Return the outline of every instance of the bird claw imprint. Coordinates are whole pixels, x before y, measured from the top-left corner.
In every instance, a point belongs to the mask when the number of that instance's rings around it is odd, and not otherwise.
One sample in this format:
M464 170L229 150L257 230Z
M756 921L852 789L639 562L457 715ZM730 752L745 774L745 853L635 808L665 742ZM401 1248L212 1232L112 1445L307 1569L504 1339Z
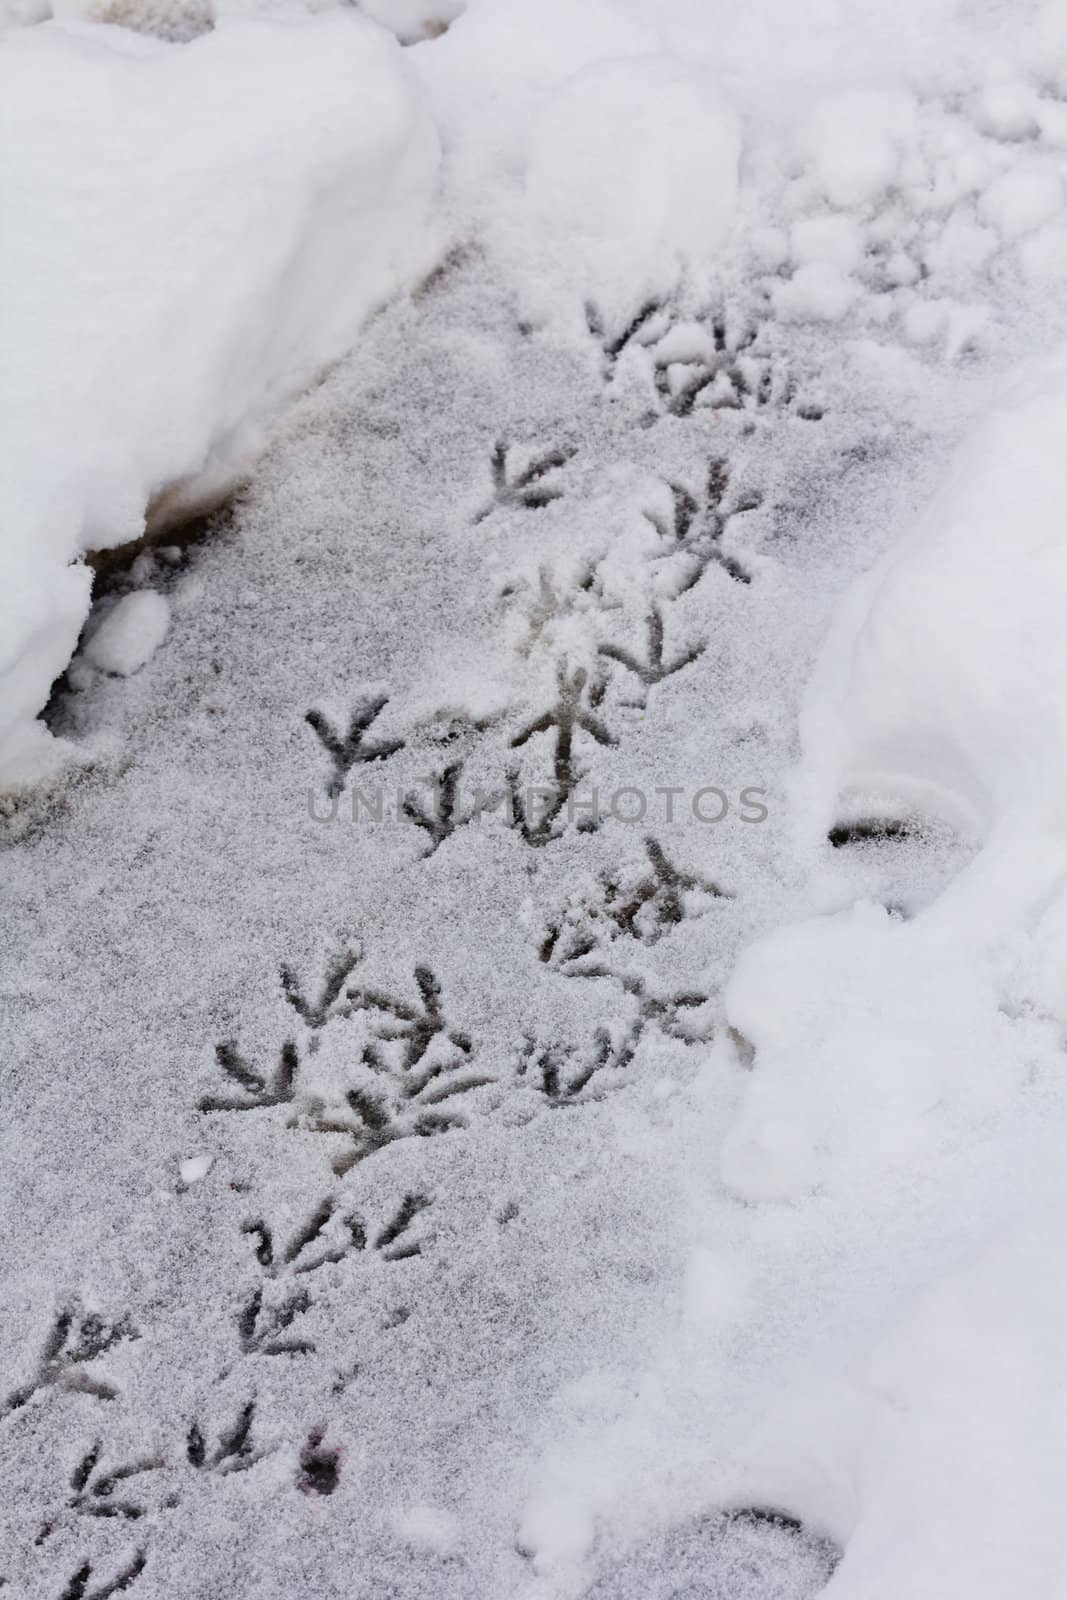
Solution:
M684 921L705 915L715 900L732 899L732 894L713 881L673 865L657 840L650 836L644 840L649 870L640 876L602 873L597 891L572 899L563 913L547 930L539 948L540 960L569 976L584 975L579 963L608 949L621 935L651 946Z
M594 302L587 302L585 309L586 326L593 339L600 347L602 355L602 368L605 378L611 378L614 374L617 363L624 350L634 347L648 348L665 334L670 325L671 312L665 303L653 299L644 303L630 321L613 335L608 333L602 314Z
M723 548L723 537L732 518L760 508L762 496L756 491L731 492L730 469L723 460L711 459L703 493L699 500L684 487L668 482L672 503L671 517L667 518L661 512L645 510L643 514L658 535L659 545L649 558L652 563L671 562L676 566L671 598L677 598L695 586L710 565L719 565L732 580L746 585L751 582L751 575L745 566Z
M613 1056L616 1048L608 1031L602 1028L596 1031L591 1049L585 1051L553 1041L538 1040L532 1031L524 1030L523 1043L516 1067L516 1075L538 1091L555 1108L577 1104L597 1073L614 1065Z
M598 654L624 667L638 678L644 692L637 704L643 707L647 699L647 691L698 660L707 646L704 641L679 653L668 660L664 656L664 622L661 608L654 600L645 621L647 641L644 661L627 649L611 642L598 645Z
M580 1048L537 1038L535 1034L526 1030L515 1074L540 1092L553 1108L574 1105L599 1096L584 1093L599 1072L622 1072L632 1064L646 1031L652 1026L665 1037L689 1044L708 1041L710 1030L690 1016L707 1005L711 996L697 991L658 992L638 975L616 973L606 965L570 969L566 977L613 980L637 1001L636 1013L620 1037L614 1039L607 1028L597 1028L591 1046Z
M519 655L526 659L545 642L545 635L556 623L608 610L620 610L620 601L607 599L599 569L599 560L591 559L584 562L573 582L561 582L549 566L543 565L539 570L536 590L527 578L519 578L507 584L499 593L499 600L506 602L514 601L523 607L527 633L517 646Z
M444 1012L440 982L428 966L415 967L416 1000L405 1000L362 985L346 985L362 954L347 946L329 962L318 999L309 1002L291 967L281 968L283 993L311 1032L310 1053L314 1053L318 1031L330 1020L369 1015L373 1037L364 1044L359 1061L368 1078L345 1093L343 1106L331 1109L319 1095L299 1094L300 1053L292 1040L282 1045L277 1064L269 1079L245 1061L233 1040L216 1046L216 1062L242 1092L238 1097L207 1095L198 1102L200 1112L244 1112L286 1104L295 1108L286 1127L299 1131L343 1135L351 1147L334 1160L333 1169L339 1177L370 1155L401 1138L439 1133L467 1125L463 1112L442 1103L494 1082L494 1078L473 1070L462 1070L475 1048L469 1034L452 1028Z
M162 1456L145 1457L109 1471L101 1468L102 1445L98 1440L76 1464L69 1479L71 1493L62 1511L43 1526L34 1543L41 1546L60 1524L80 1515L138 1521L147 1514L148 1507L126 1496L126 1485L143 1474L166 1471L168 1464ZM252 1439L256 1402L254 1397L244 1403L232 1425L221 1430L213 1447L209 1449L205 1427L196 1419L190 1424L184 1440L183 1465L195 1473L221 1477L247 1471L272 1453L276 1447L257 1448ZM336 1487L339 1475L340 1450L322 1450L325 1429L311 1429L301 1450L297 1488L328 1494ZM148 1556L140 1549L132 1560L111 1582L89 1589L94 1567L85 1561L70 1578L62 1600L105 1600L128 1589L143 1570ZM173 1509L179 1502L179 1492L173 1492L161 1502L164 1509Z
M242 1233L256 1239L255 1257L267 1276L272 1277L310 1273L329 1263L341 1262L352 1250L362 1251L366 1245L366 1232L361 1222L353 1216L342 1218L343 1235L339 1243L329 1243L322 1238L337 1211L337 1198L330 1195L320 1203L310 1219L284 1246L276 1247L272 1232L264 1221L257 1219L242 1224ZM321 1247L317 1253L310 1250L317 1242Z
M106 1519L138 1520L146 1514L146 1507L125 1495L125 1486L140 1475L161 1470L166 1465L160 1456L146 1457L110 1470L101 1468L102 1442L96 1441L74 1467L69 1482L71 1492L61 1512L42 1526L34 1542L40 1547L52 1534L60 1523L67 1521L70 1515ZM114 1493L121 1486L123 1492Z
M235 1041L223 1041L215 1048L216 1061L228 1078L244 1092L240 1098L209 1095L201 1098L197 1107L201 1113L220 1112L236 1112L263 1109L292 1102L295 1096L299 1057L296 1046L291 1040L284 1043L280 1049L278 1061L270 1078L265 1078L240 1055Z
M269 1277L310 1273L329 1263L338 1263L351 1254L361 1254L368 1250L378 1252L383 1260L394 1261L420 1254L427 1239L412 1239L410 1232L415 1219L432 1204L428 1196L410 1191L405 1195L394 1213L372 1237L365 1223L356 1213L341 1216L336 1196L328 1196L317 1208L309 1222L281 1249L276 1252L271 1231L264 1222L257 1220L243 1225L242 1232L256 1239L256 1259ZM334 1231L340 1242L332 1245L325 1237L327 1228L336 1214L341 1228ZM318 1254L304 1256L315 1242L326 1245Z
M253 1397L243 1405L233 1426L222 1431L213 1450L208 1450L204 1429L195 1419L189 1427L185 1443L186 1460L190 1466L198 1471L216 1474L221 1476L246 1471L272 1452L255 1448L252 1441L252 1429L255 1413L255 1401Z
M94 1570L90 1562L83 1563L71 1577L58 1600L110 1600L114 1595L127 1591L144 1569L147 1559L146 1551L138 1551L126 1567L113 1579L90 1590L88 1586Z
M449 764L439 773L428 779L433 794L429 804L424 803L413 793L405 794L401 804L402 815L426 833L429 842L422 859L428 859L455 831L471 822L480 812L479 804L463 814L457 807L457 790L465 763L461 760Z
M695 1015L709 1005L711 995L697 990L664 991L639 974L617 972L602 962L581 964L577 956L558 969L567 979L610 980L637 1003L629 1022L615 1038L605 1027L597 1028L591 1046L584 1049L537 1037L532 1031L526 1029L516 1071L517 1077L528 1081L555 1107L578 1103L595 1076L604 1071L622 1072L632 1064L647 1030L654 1029L664 1037L687 1044L708 1042L712 1025Z
M307 712L305 720L316 734L332 761L334 767L326 783L326 798L336 799L343 791L349 772L354 765L383 760L405 748L403 739L384 739L372 744L365 741L366 734L388 703L388 695L374 695L360 702L350 717L344 733L334 727L321 710L313 709Z
M420 1255L430 1238L413 1231L414 1222L432 1203L428 1196L415 1192L406 1193L396 1210L372 1237L358 1214L341 1215L336 1197L330 1196L320 1204L310 1221L283 1247L276 1251L271 1231L261 1219L244 1224L242 1231L256 1240L256 1259L267 1276L273 1278L309 1274L329 1263L337 1263L352 1255L363 1256L365 1252L376 1253L380 1260L393 1263ZM309 1339L290 1336L287 1331L297 1317L311 1310L311 1294L305 1286L289 1291L275 1308L265 1308L262 1285L258 1285L238 1315L238 1328L244 1354L299 1355L314 1353L315 1345ZM336 1214L340 1224L329 1239L325 1232ZM314 1254L305 1254L316 1242L321 1247Z
M94 1312L81 1313L72 1304L57 1313L41 1354L34 1377L25 1385L11 1392L0 1409L0 1418L18 1411L38 1392L53 1387L79 1392L104 1400L114 1399L119 1392L113 1385L90 1374L85 1368L123 1341L136 1340L141 1336L127 1315L109 1323Z
M451 1028L444 1013L440 982L427 966L414 969L418 1000L412 1003L373 989L356 987L349 990L346 1013L363 1012L377 1015L374 1037L365 1044L360 1058L366 1080L346 1091L344 1110L332 1111L319 1100L306 1101L301 1116L289 1126L312 1132L343 1135L350 1146L332 1161L333 1169L339 1177L378 1150L407 1136L425 1137L467 1126L464 1113L445 1103L496 1081L491 1076L466 1068L474 1047L469 1034Z
M310 1339L288 1333L296 1319L311 1310L311 1296L305 1288L289 1293L277 1304L265 1304L262 1284L257 1286L238 1311L237 1329L242 1356L294 1356L314 1353L316 1347ZM228 1376L229 1368L220 1377Z
M564 491L555 481L545 481L550 474L564 467L577 453L577 446L566 446L550 450L534 458L527 467L511 472L508 468L509 445L505 439L499 439L494 447L491 458L492 499L473 517L474 524L478 525L498 509L533 510L542 509L563 496Z
M320 1030L333 1014L333 1009L341 997L345 984L364 954L361 948L344 947L328 961L318 998L312 1002L305 996L303 988L292 966L287 963L281 964L280 979L284 997L310 1030Z
M711 998L709 994L693 990L679 990L663 993L641 975L617 972L604 965L596 964L580 967L571 967L565 975L577 979L606 979L616 983L637 1002L636 1013L626 1036L613 1053L610 1065L620 1070L631 1064L647 1029L653 1027L665 1037L687 1044L707 1042L711 1035L711 1027L691 1015L707 1006Z
M699 403L700 409L751 411L794 407L798 416L815 421L823 414L816 405L798 403L797 386L780 358L766 348L765 323L751 317L737 318L722 308L707 312L687 324L666 301L650 300L619 330L610 335L596 305L586 305L586 326L601 351L603 377L610 382L623 352L643 349L650 363L653 386L662 413L687 418ZM694 334L690 349L678 345L680 330L688 326Z
M565 660L557 662L557 697L555 703L514 735L509 743L512 749L523 748L537 733L554 733L553 782L541 791L543 801L538 819L533 823L521 802L518 768L508 768L506 779L511 798L512 816L518 818L519 831L527 844L541 846L561 836L555 825L566 807L570 821L573 808L571 802L581 776L575 762L574 747L576 735L580 732L603 747L615 747L619 741L598 714L606 689L606 681L599 674L591 678L583 666L570 671ZM584 821L578 825L587 828L590 824Z

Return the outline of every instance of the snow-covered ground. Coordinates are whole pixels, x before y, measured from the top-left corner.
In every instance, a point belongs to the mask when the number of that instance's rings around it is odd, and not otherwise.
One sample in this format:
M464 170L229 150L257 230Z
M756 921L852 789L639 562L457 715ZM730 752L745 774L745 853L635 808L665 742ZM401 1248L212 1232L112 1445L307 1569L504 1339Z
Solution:
M4 413L0 610L3 1036L0 1596L31 1600L331 1600L810 1600L1056 1600L1067 1592L1067 1353L1065 653L1067 597L1067 18L1059 2L778 0L375 0L362 11L132 1L127 7L10 5L0 55Z

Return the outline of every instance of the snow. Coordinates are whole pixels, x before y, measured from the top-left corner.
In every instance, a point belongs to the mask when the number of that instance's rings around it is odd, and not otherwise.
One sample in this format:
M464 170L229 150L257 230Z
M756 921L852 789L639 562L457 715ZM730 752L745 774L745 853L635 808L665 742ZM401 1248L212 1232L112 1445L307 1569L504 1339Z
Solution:
M824 813L841 793L853 809L869 795L884 809L918 807L986 835L1024 816L1044 826L1062 821L1067 727L1059 685L1067 668L1061 619L1067 598L1067 534L1061 513L1067 488L1067 466L1056 444L1067 424L1067 354L1060 352L1018 375L959 448L943 485L905 539L860 583L845 604L825 652L805 717L809 770L824 786Z
M17 220L36 252L9 253L20 323L14 491L10 737L70 762L3 808L5 1118L0 1130L2 1593L17 1596L395 1596L399 1600L664 1600L683 1591L739 1600L1052 1600L1064 1590L1067 848L1064 726L1067 55L1059 3L787 0L485 0L376 4L390 36L347 12L282 10L171 45L99 25L14 27L3 46L19 132ZM242 473L242 488L217 513L114 557L90 609L84 550L137 537L150 502ZM158 34L179 12L152 1L130 18ZM31 717L82 637L42 729ZM504 805L540 791L543 821ZM64 221L85 248L46 251ZM129 114L105 137L104 103Z
M12 784L23 775L23 753L44 745L31 723L72 653L89 606L90 574L72 562L83 553L140 538L148 505L165 491L187 503L222 492L247 467L282 405L351 344L365 318L431 259L429 209L436 167L436 138L417 100L398 48L381 30L340 12L317 20L233 23L178 50L121 30L51 24L9 32L0 51L3 165L0 180L8 232L0 285L5 330L2 584L0 777Z
M442 1507L418 1503L394 1515L393 1525L400 1538L413 1549L446 1558L457 1554L461 1545L460 1526L455 1516Z
M601 62L578 70L549 97L532 122L513 251L523 289L521 309L528 322L544 323L560 303L572 299L579 309L592 302L609 321L625 316L633 302L670 294L682 280L703 274L730 231L736 204L740 140L737 119L712 78L669 56L634 56L622 61Z
M916 142L917 122L915 101L906 93L865 90L848 90L827 96L818 106L801 132L800 148L806 158L805 167L831 204L843 210L879 200L902 176L902 162L909 148Z
M836 266L822 262L815 262L801 267L788 281L775 290L775 307L784 320L834 322L842 320L857 297L857 290L846 273Z
M149 661L164 640L170 624L170 607L165 597L149 589L124 596L107 615L88 641L84 652L87 660L100 670L128 677L138 671Z
M184 1159L179 1166L179 1176L184 1184L193 1184L199 1182L210 1172L214 1159L211 1154L202 1154Z

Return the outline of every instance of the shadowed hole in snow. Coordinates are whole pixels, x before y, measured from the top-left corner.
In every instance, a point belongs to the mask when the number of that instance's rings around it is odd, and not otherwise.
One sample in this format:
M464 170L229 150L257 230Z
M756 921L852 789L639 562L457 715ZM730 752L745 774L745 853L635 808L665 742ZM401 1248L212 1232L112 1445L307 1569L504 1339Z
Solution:
M310 1432L300 1453L300 1469L297 1479L297 1486L304 1494L331 1495L338 1485L340 1474L340 1449L323 1446L324 1430L317 1428Z
M841 1554L831 1542L815 1535L788 1514L767 1508L753 1507L701 1516L655 1537L603 1574L586 1593L585 1600L811 1600L824 1590Z

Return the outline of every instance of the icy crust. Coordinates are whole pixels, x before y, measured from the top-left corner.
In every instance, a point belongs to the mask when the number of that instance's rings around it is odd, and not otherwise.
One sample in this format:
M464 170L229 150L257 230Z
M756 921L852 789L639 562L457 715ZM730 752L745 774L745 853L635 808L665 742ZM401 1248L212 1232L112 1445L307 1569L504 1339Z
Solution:
M120 30L48 24L8 34L0 51L0 187L6 224L2 262L4 447L0 471L0 781L23 778L44 737L31 722L70 656L88 609L89 574L69 564L83 551L122 544L141 535L147 503L166 488L225 485L247 463L282 404L349 346L366 317L430 260L428 217L437 166L437 142L393 38L348 12L315 19L232 24L179 49Z

